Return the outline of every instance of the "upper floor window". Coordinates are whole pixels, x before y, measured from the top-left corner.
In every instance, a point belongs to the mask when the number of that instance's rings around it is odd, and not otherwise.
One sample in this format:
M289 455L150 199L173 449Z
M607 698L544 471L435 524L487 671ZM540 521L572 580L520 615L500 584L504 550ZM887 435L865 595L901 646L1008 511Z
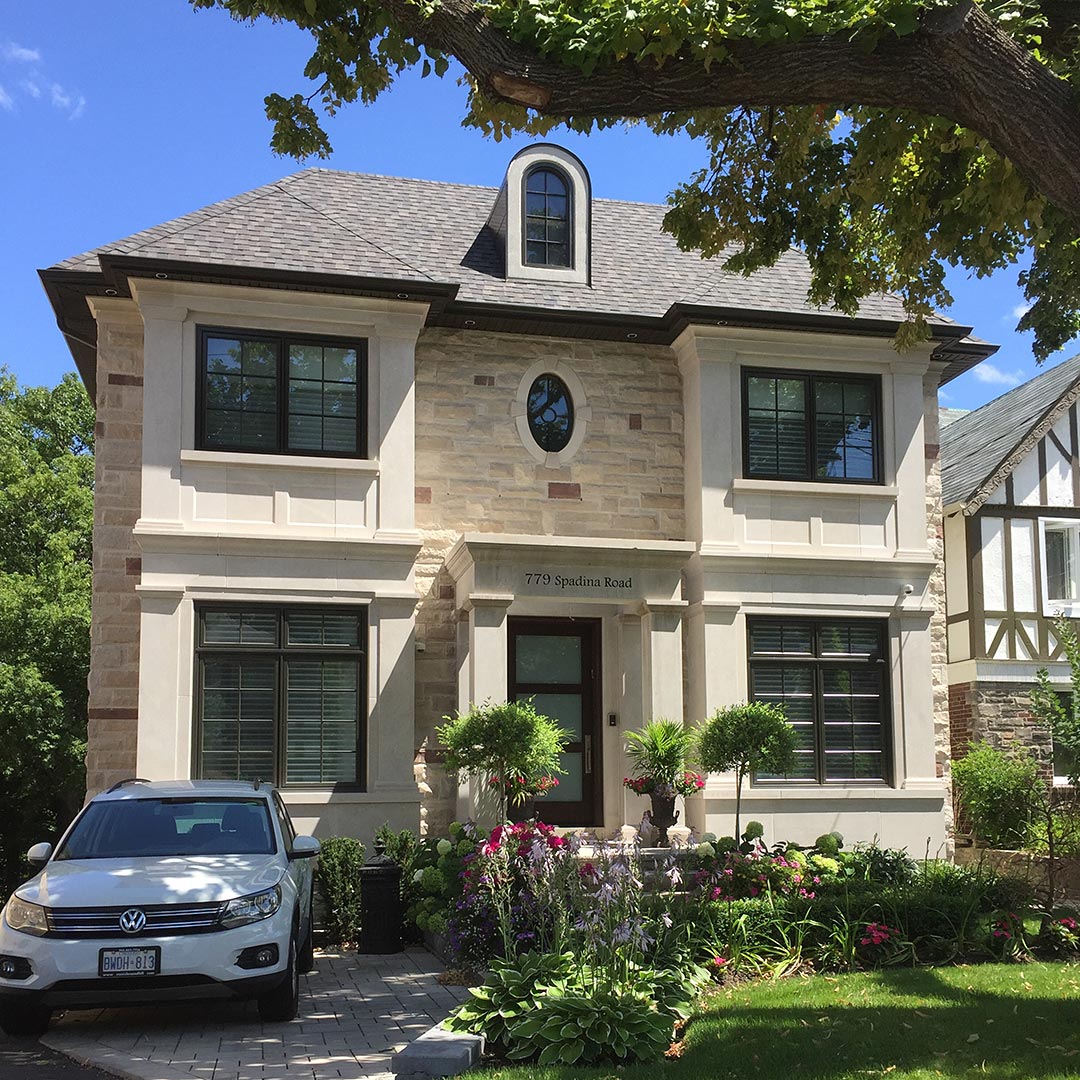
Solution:
M1080 522L1047 524L1045 528L1045 555L1047 586L1047 600L1051 602L1080 601L1080 582L1078 578L1078 544L1080 540Z
M355 457L366 456L365 408L365 342L282 334L201 328L199 332L197 442L199 449Z
M809 783L889 783L889 760L886 625L882 620L797 619L753 618L749 620L750 698L782 706L799 736L795 768L786 776L755 774L754 781L787 781Z
M574 409L570 392L563 380L551 373L544 373L534 380L528 394L527 417L530 431L537 445L546 452L557 453L566 448L573 433L574 421Z
M527 174L525 189L525 260L528 265L539 266L567 267L571 265L570 243L571 199L567 182L563 175L552 168L536 167Z
M743 369L743 428L744 472L747 477L796 480L880 482L880 379L869 377Z

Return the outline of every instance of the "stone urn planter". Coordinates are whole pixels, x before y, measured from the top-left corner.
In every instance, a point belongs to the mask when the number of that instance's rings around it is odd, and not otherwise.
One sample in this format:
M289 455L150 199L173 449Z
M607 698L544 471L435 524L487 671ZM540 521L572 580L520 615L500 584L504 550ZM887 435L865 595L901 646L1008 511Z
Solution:
M668 829L677 824L679 817L679 812L675 810L675 794L665 795L655 792L650 793L651 808L648 812L649 821L656 831L655 847L669 847Z

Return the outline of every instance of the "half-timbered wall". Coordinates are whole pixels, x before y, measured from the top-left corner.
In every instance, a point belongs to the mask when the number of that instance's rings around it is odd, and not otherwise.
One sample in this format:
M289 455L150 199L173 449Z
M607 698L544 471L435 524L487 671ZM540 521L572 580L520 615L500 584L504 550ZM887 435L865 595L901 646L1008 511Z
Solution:
M1047 598L1045 559L1045 528L1048 523L1080 519L1080 444L1077 405L1073 404L1029 451L974 515L967 517L959 509L947 518L945 527L950 666L966 661L997 661L1025 666L1061 658L1061 648L1053 633L1052 618L1059 614L1075 614ZM1022 666L1011 673L1022 678L1029 672Z

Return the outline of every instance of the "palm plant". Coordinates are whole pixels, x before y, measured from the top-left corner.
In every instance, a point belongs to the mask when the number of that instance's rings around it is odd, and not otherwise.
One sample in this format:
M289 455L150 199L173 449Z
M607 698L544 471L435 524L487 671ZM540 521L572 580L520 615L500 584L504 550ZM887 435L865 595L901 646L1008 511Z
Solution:
M626 736L626 751L632 762L632 770L635 775L651 782L652 786L669 786L674 789L684 778L687 759L690 753L693 741L692 733L681 723L665 719L655 719L647 722L641 730L628 732Z

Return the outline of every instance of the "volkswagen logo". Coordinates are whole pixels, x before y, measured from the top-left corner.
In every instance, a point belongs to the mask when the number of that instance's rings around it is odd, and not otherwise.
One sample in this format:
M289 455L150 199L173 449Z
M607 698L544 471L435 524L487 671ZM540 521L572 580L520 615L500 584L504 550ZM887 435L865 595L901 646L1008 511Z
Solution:
M119 922L120 929L129 934L138 933L143 929L146 923L146 915L142 910L133 908L125 911L120 915Z

